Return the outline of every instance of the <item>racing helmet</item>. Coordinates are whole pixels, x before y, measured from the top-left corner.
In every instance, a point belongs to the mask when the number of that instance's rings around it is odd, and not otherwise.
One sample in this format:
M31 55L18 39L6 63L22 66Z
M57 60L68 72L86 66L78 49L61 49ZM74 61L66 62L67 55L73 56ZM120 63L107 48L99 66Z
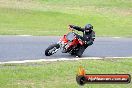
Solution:
M93 28L94 27L90 24L86 24L85 27L85 32L90 32Z

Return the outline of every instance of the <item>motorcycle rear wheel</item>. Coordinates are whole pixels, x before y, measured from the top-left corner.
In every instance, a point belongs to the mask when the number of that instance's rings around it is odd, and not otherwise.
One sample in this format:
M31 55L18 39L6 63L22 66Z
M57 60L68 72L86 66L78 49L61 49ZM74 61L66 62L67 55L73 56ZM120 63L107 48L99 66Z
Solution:
M75 55L76 53L76 51L74 49L73 51L68 54Z
M81 57L85 49L85 47L84 46L80 46L78 50L77 52L76 50L76 56Z

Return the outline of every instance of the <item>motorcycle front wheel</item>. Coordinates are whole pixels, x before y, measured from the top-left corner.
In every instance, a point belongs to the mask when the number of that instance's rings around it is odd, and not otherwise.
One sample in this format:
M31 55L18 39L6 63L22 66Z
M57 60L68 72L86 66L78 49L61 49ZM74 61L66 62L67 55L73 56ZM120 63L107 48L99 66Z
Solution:
M45 55L47 56L50 56L57 52L60 47L60 45L58 44L54 44L50 45L45 51Z

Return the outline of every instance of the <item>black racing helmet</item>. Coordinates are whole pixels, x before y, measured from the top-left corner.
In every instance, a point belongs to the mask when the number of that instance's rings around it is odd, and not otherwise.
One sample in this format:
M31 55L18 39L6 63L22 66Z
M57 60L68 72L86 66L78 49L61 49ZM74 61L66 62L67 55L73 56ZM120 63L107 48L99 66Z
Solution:
M88 32L92 30L93 28L94 27L90 24L86 24L85 27L85 31Z

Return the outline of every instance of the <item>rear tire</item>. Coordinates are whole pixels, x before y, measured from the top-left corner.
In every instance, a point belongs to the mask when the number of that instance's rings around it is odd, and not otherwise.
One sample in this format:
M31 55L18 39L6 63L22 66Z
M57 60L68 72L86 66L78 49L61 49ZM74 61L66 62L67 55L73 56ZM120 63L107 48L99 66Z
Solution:
M85 49L85 47L84 46L80 46L78 50L77 52L76 50L76 56L81 57Z
M76 55L76 51L74 50L71 52L69 53L72 55Z
M55 54L52 52L54 51L59 48L60 48L60 45L58 44L53 44L49 46L45 51L45 55L48 56ZM52 51L52 49L53 49L53 50ZM51 51L50 52L50 50L51 50ZM55 53L56 53L56 52L55 51Z

